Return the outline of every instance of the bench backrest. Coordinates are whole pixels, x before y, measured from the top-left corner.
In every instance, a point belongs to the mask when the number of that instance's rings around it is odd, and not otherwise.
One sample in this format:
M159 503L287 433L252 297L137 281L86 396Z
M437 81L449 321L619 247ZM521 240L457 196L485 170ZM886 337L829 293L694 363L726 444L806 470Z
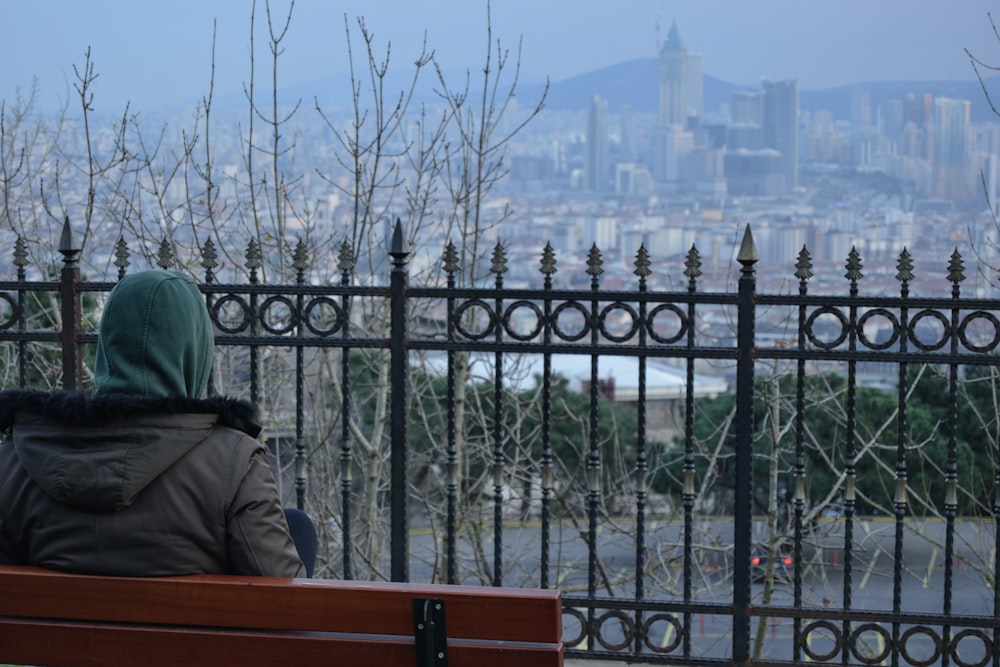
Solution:
M429 660L418 664L481 667L508 665L527 667L562 664L560 595L558 591L460 586L202 575L164 578L123 578L60 574L36 568L0 566L0 662L72 666L133 665L415 665L418 644L424 648L434 643L420 635L429 630L414 609L429 609L433 600L443 607L444 615L429 617L431 630L445 630L446 648L439 642Z

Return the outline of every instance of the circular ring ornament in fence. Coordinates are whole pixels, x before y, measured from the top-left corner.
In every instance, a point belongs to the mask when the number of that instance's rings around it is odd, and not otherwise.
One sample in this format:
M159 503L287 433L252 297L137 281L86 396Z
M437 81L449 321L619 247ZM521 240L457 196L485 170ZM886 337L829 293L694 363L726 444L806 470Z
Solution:
M874 350L884 350L889 348L898 341L900 334L900 325L898 320L892 312L882 308L878 308L866 312L858 319L858 334L859 340L866 348ZM869 340L865 333L865 326L872 318L881 317L887 320L891 323L891 335L886 341L879 343Z
M502 320L504 329L507 335L516 340L523 342L531 341L541 333L544 322L544 315L541 309L535 303L525 300L519 300L508 305L503 314ZM529 333L518 333L511 325L517 310L526 309L533 315L535 320L534 325Z
M456 330L464 337L473 340L481 340L493 333L497 325L497 318L496 314L485 301L478 299L472 299L459 305L454 314L454 322ZM473 309L484 311L486 315L486 325L478 332L469 331L466 327L463 321L467 312L473 312ZM478 318L471 318L471 322L481 322L482 320Z
M960 340L965 347L971 351L983 353L992 351L1000 342L1000 322L993 314L986 311L979 310L970 313L963 318L958 328L958 333ZM993 328L992 340L984 344L976 344L972 342L968 336L968 329L969 325L979 320L986 320Z
M942 651L942 645L940 636L931 628L924 626L913 626L904 631L899 640L900 646L900 653L907 662L918 667L927 667L936 662L940 658ZM929 657L925 659L920 659L912 656L907 648L907 644L910 639L917 635L922 635L930 638L934 648L933 654Z
M210 315L213 322L222 332L229 334L237 334L246 330L250 324L251 318L249 305L242 297L232 294L228 294L215 301L210 308ZM238 317L226 317L226 322L239 320L235 327L225 323L221 317L225 314L237 315L229 310L230 304L236 304L234 309L239 311Z
M951 641L950 648L950 655L955 664L959 667L983 667L989 663L993 657L992 641L982 629L965 629L955 634ZM984 653L982 658L976 662L972 662L962 659L959 654L959 644L968 637L973 637L978 639L982 642Z
M573 301L569 301L560 304L555 308L552 314L552 320L553 332L561 339L568 342L574 342L580 340L590 333L591 327L589 314L586 308L578 302ZM577 333L573 334L566 332L560 324L561 317L564 312L575 311L580 314L582 318L582 322Z
M672 652L679 647L683 633L682 627L676 616L664 613L657 613L644 620L643 624L642 633L643 643L652 651L656 653L665 654ZM671 637L670 643L664 646L660 646L655 644L650 641L651 631L653 624L660 621L664 621L673 627L674 632L670 633ZM667 633L662 634L666 637Z
M295 304L292 300L284 296L275 295L265 299L259 307L258 320L263 328L268 332L275 335L283 335L293 330L298 323L298 315ZM285 312L276 317L272 310L278 310L283 308ZM280 322L284 321L284 324L274 325L275 321Z
M562 613L570 616L579 622L580 628L579 634L574 637L568 637L564 635L563 640L564 647L572 648L577 646L585 641L587 634L587 621L585 615L579 609L571 608L563 608ZM564 631L567 626L563 623Z
M601 333L605 338L617 343L622 343L626 342L632 338L638 330L639 324L639 319L638 314L632 306L620 301L616 301L604 307L600 313L598 322ZM609 315L616 311L622 311L628 315L629 319L626 333L612 333L607 326L607 320Z
M803 652L816 662L826 662L831 660L841 651L842 639L842 634L840 628L830 621L824 620L819 620L809 624L804 628L800 637L800 647ZM810 634L820 629L828 631L832 634L833 647L828 653L820 653L815 650L809 640Z
M304 310L303 317L306 328L312 333L320 337L326 337L337 333L343 326L346 319L344 312L340 305L329 297L322 296L311 299ZM317 322L324 322L329 319L323 315L327 310L332 311L332 324L324 328L318 327Z
M610 651L619 651L627 647L631 644L635 637L636 629L634 622L627 614L619 610L608 610L595 618L596 639L604 648ZM618 642L612 642L604 637L603 628L604 624L613 619L617 619L621 623L623 639Z
M935 351L945 346L951 338L952 334L951 326L949 321L943 314L938 311L929 309L925 309L918 312L911 318L908 328L908 338L917 348L923 351ZM929 318L936 321L941 327L939 334L939 339L931 343L924 343L917 335L916 328L919 323Z
M892 645L892 639L890 633L880 625L876 623L866 623L861 625L852 631L849 640L850 653L861 662L865 664L880 664L890 654ZM858 643L862 636L865 632L872 632L880 636L881 641L873 644L882 646L882 651L874 656L867 656L862 654L859 650ZM866 642L865 645L872 645L872 642Z
M0 325L0 330L5 330L10 328L18 321L20 314L20 310L17 303L8 293L0 293L0 300L9 305L9 315Z
M647 318L647 331L650 337L656 342L667 345L675 343L682 339L686 335L689 325L686 313L676 306L672 304L660 304L650 311ZM657 332L655 324L656 318L663 312L673 313L678 320L678 324L676 333L670 336L664 336Z
M849 323L846 317L839 309L829 306L824 306L812 312L807 319L805 324L806 334L811 343L822 349L833 349L842 344L848 335ZM814 331L816 320L825 315L831 315L838 320L841 329L838 335L831 341L821 341Z

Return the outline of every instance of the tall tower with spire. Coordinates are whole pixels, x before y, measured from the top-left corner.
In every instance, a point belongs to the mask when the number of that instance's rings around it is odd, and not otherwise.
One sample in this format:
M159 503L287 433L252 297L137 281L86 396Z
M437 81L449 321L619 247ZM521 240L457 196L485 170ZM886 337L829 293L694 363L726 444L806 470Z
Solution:
M700 54L690 54L682 42L675 20L660 51L658 102L658 116L655 130L654 161L654 172L656 179L662 182L676 182L681 177L680 168L685 154L690 151L693 139L688 129L689 117L700 113L702 90L702 59Z
M675 22L673 22L667 38L662 47L660 54L659 79L659 125L665 127L671 125L686 125L689 106L687 98L689 86L688 79L688 53L682 42Z

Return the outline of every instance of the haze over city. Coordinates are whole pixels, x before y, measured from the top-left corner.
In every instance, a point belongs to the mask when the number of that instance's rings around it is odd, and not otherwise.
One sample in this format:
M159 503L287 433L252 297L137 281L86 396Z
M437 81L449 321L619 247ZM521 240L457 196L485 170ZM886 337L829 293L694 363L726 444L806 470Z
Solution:
M795 0L629 0L625 4L603 0L496 0L492 5L493 36L514 51L522 38L522 66L525 81L560 80L633 59L654 57L675 20L689 49L704 54L704 74L732 83L749 86L764 78L796 77L804 90L870 81L967 80L974 78L965 47L988 62L1000 49L986 15L998 6L989 0L946 2L940 0L804 2ZM248 75L251 3L222 0L183 0L167 3L138 3L128 0L20 2L2 0L0 30L0 99L10 100L38 79L45 108L52 108L71 91L74 69L89 46L100 78L95 91L98 108L112 112L129 101L135 109L196 104L206 92L210 76L213 24L216 30L215 77L217 94L239 93ZM393 64L404 69L418 53L424 34L444 68L479 68L485 49L486 1L452 0L417 3L402 0L299 1L285 42L281 73L285 86L302 84L347 71L343 16L364 16L380 47L391 41ZM257 48L265 52L264 2L258 2ZM284 17L290 3L284 0L270 3L273 16Z
M372 36L376 60L392 45L385 94L393 97L407 85L424 40L451 91L461 87L468 72L477 86L486 57L490 11L493 38L512 53L503 74L509 83L520 43L520 80L503 123L530 113L551 82L542 110L494 155L499 176L479 202L500 218L493 231L517 261L511 280L537 280L533 262L543 240L564 258L580 259L596 244L627 278L640 246L657 257L678 259L694 245L706 249L705 272L722 285L729 277L729 248L750 221L763 261L789 261L807 246L816 261L840 265L851 250L888 265L902 249L937 264L959 242L996 249L988 202L1000 202L1000 126L976 77L969 53L980 59L987 89L996 85L1000 48L988 0L942 0L806 2L787 0L633 0L624 4L589 0L443 0L417 4L391 0L208 2L140 3L106 0L85 5L62 0L33 5L4 1L0 27L0 98L11 115L37 85L30 107L40 124L69 101L66 133L31 135L76 151L71 133L80 131L80 104L72 88L89 49L93 72L88 129L100 151L116 145L123 110L130 105L122 155L131 160L146 155L140 133L162 130L161 171L148 173L123 165L128 179L163 178L170 182L141 184L132 191L163 193L156 207L138 194L128 208L159 236L165 217L180 225L205 215L181 175L199 175L204 128L205 96L212 90L212 201L231 215L226 235L254 217L246 208L246 184L283 181L284 175L250 178L247 155L270 150L247 139L245 88L253 62L256 115L275 78L281 130L276 169L286 170L296 192L288 194L280 235L306 234L333 244L353 222L352 173L345 169L336 132L352 124L349 54L357 74L367 78L359 15ZM67 162L39 163L37 176L23 178L8 210L37 210L42 189ZM88 182L69 172L60 179L60 205L70 212L88 202ZM430 66L408 114L448 105L428 89L439 81ZM428 128L409 114L384 140L403 147ZM400 216L401 204L380 190L372 224ZM98 243L111 247L123 222L119 210L110 206ZM273 72L268 28L281 32L291 7L292 18L281 37L277 73ZM449 232L422 228L424 248L444 246ZM457 202L434 199L434 216L447 220ZM359 90L359 104L372 111L368 80ZM413 179L415 167L400 162L400 180ZM183 168L165 164L179 155ZM989 249L979 259L995 261Z

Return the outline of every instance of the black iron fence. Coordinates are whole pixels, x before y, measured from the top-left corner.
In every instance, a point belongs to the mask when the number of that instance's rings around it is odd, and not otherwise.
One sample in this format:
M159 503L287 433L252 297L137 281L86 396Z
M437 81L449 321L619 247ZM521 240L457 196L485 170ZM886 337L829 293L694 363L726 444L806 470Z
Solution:
M693 247L682 268L686 290L650 289L652 265L644 248L637 252L630 289L602 289L603 258L595 246L587 259L587 288L555 289L556 257L549 246L542 252L537 287L507 287L504 247L494 250L491 286L458 287L458 255L449 244L440 259L440 284L409 285L408 249L396 224L388 286L355 285L353 249L341 247L338 284L310 285L306 250L300 245L290 263L296 279L283 285L259 283L260 251L253 243L247 253L247 283L219 284L211 242L201 251L202 288L217 329L217 348L230 356L224 387L245 387L251 399L277 406L268 416L283 423L276 465L292 469L295 503L323 517L329 576L392 578L562 588L568 656L670 664L784 664L810 661L844 664L975 665L1000 664L1000 596L997 592L998 440L999 300L963 296L964 265L954 252L939 296L911 296L912 262L904 250L892 275L864 295L862 259L852 250L840 292L810 293L813 266L804 248L793 270L798 293L758 293L756 249L748 227L735 259L740 266L736 291L700 290L701 260ZM34 385L38 350L61 348L61 383L70 388L85 384L85 357L96 336L86 298L98 303L115 282L83 281L68 222L59 248L64 258L59 280L27 281L24 245L14 250L17 279L0 283L0 342L9 347L8 383ZM30 302L58 294L62 327L33 327ZM386 569L370 547L380 513L388 513ZM572 397L563 383L567 360L577 360ZM123 276L130 261L122 242L115 262ZM368 475L364 463L387 466L384 476ZM158 262L167 269L175 261L165 245ZM320 467L333 472L320 484L309 481ZM292 381L275 389L276 373L287 373ZM378 450L363 456L361 442Z

